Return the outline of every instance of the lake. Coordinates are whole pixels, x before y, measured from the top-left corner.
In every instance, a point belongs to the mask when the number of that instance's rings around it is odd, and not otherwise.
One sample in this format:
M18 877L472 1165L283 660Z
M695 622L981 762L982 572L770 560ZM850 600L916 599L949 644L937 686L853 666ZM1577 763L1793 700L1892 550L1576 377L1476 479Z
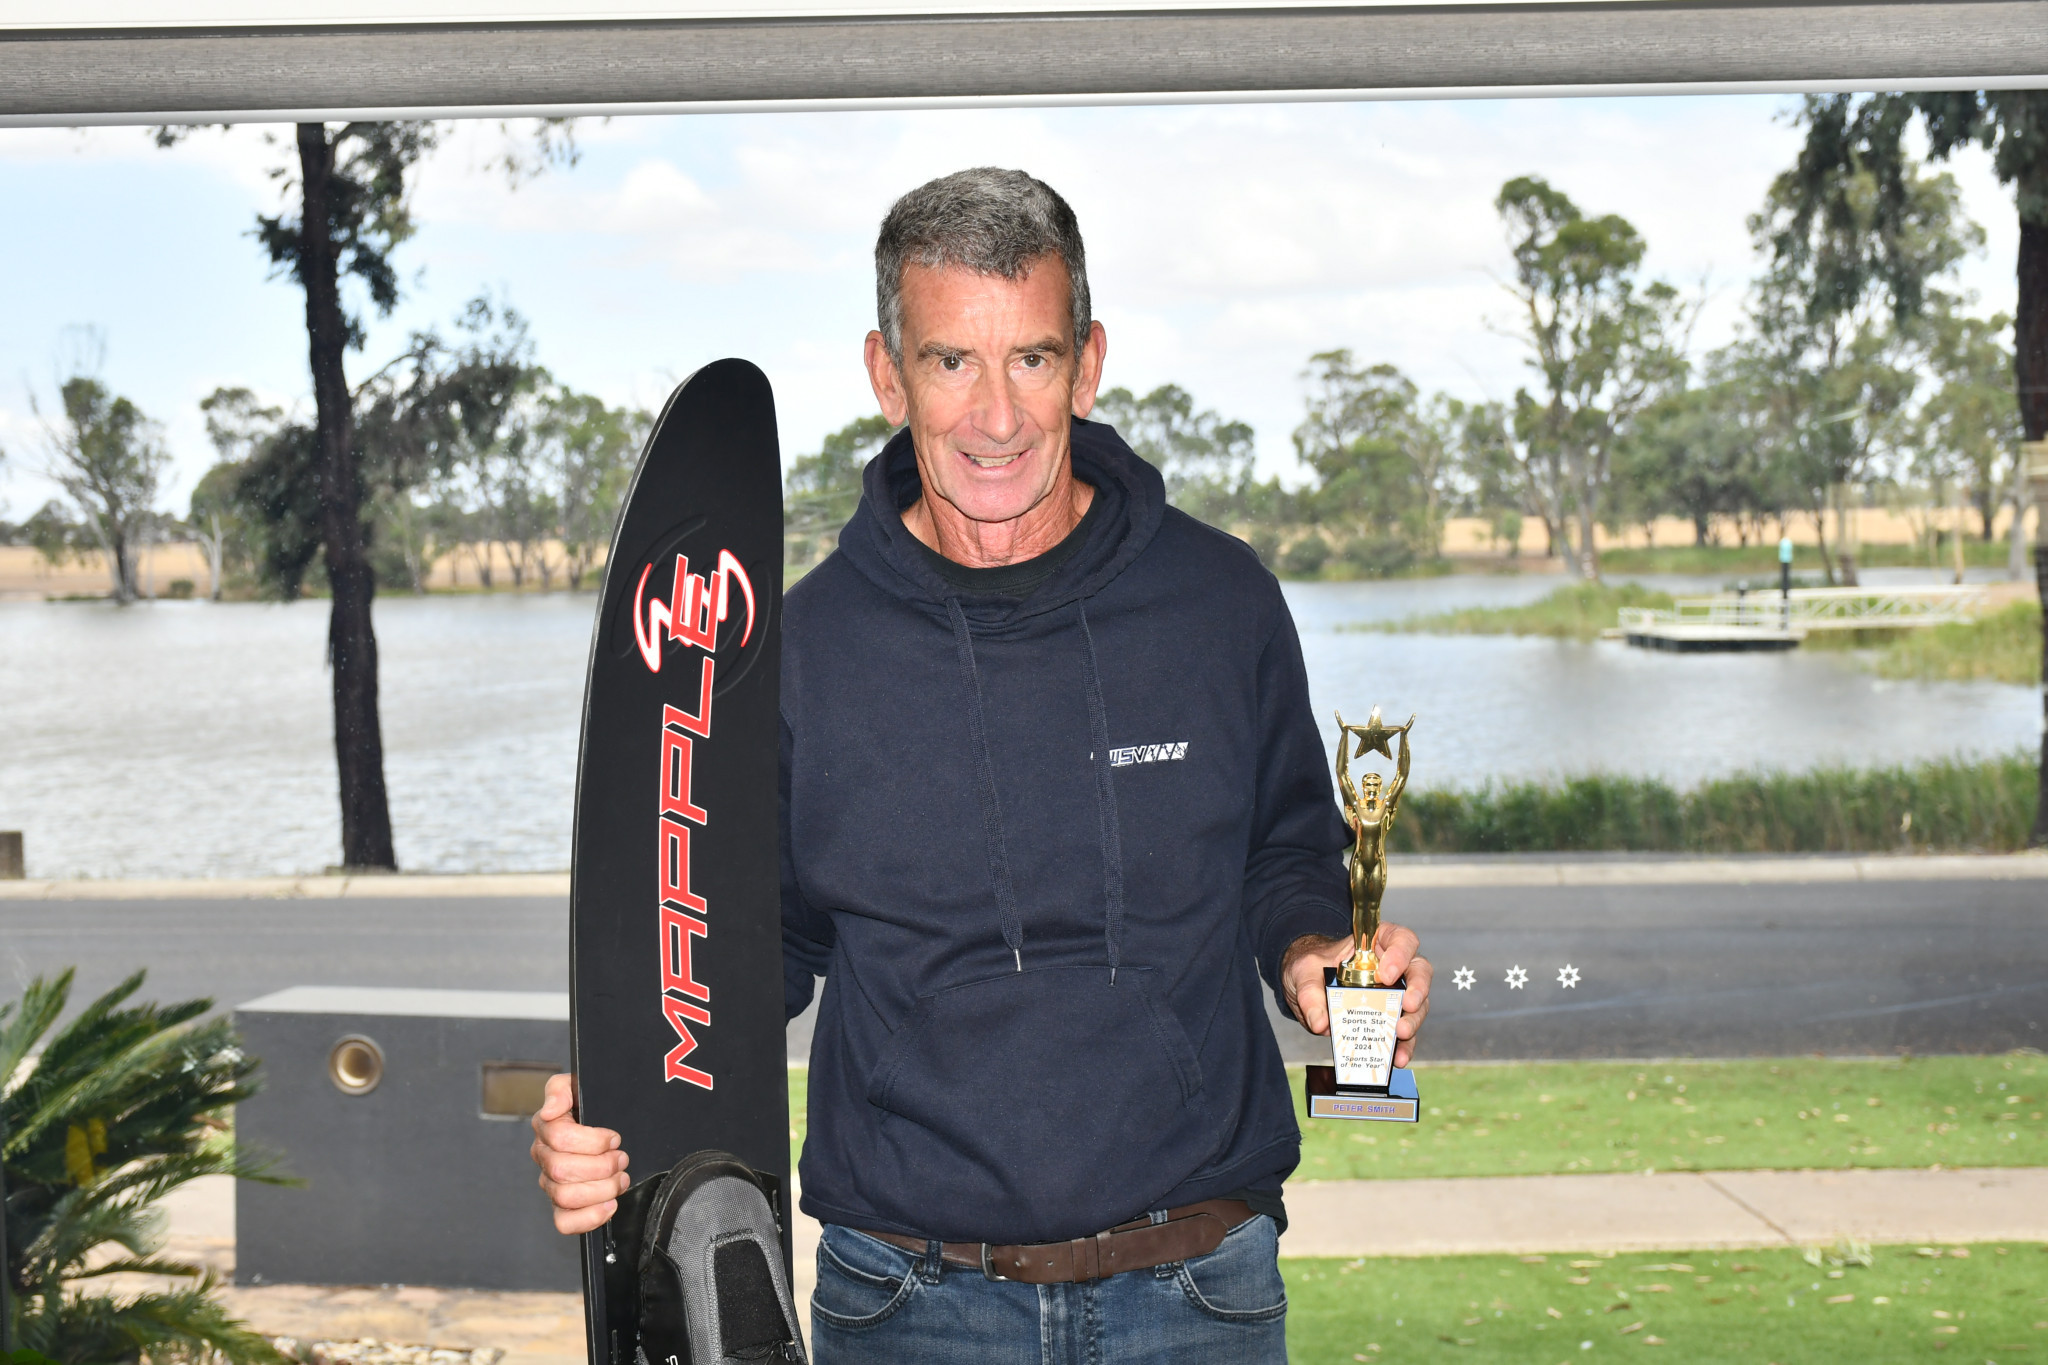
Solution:
M0 828L25 831L30 876L240 876L317 872L339 857L323 602L282 605L159 601L120 609L104 603L0 602ZM1605 770L1660 776L1682 785L1732 771L2002 753L2038 744L2039 702L2032 688L1988 684L1883 682L1838 653L1680 655L1535 639L1372 634L1338 627L1457 607L1531 602L1558 587L1559 578L1533 575L1286 586L1302 635L1316 714L1361 718L1377 702L1391 718L1416 712L1414 782L1424 787ZM385 596L376 603L387 773L399 862L409 871L540 871L567 867L580 704L594 596ZM1673 591L1715 590L1718 580L1656 579Z

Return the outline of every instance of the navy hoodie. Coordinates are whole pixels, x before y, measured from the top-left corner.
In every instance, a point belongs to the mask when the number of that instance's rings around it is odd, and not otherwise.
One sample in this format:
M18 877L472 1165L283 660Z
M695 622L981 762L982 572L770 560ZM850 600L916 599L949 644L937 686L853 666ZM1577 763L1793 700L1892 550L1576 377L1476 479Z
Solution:
M787 1013L800 1013L824 976L809 1077L809 1132L800 1165L803 1210L824 1222L949 1240L1021 1243L1085 1236L1153 1210L1278 1184L1300 1158L1291 1094L1259 993L1296 937L1350 932L1342 824L1308 695L1297 635L1277 583L1242 542L1166 506L1161 478L1105 425L1073 423L1074 470L1102 503L1079 547L1024 599L972 593L936 575L900 517L921 491L908 433L899 433L865 469L863 498L833 554L787 593L782 682L782 890Z

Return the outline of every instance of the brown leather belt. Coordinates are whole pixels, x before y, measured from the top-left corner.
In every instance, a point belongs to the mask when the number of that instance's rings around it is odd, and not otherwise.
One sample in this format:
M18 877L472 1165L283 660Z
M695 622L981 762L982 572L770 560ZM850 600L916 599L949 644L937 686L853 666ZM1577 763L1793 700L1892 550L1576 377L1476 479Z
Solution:
M1227 1232L1252 1218L1253 1210L1242 1200L1213 1199L1167 1210L1167 1222L1155 1223L1143 1217L1094 1235L1062 1242L1015 1245L957 1242L941 1243L941 1257L946 1265L980 1271L986 1278L1036 1284L1081 1283L1203 1255L1216 1250ZM897 1233L860 1230L872 1237L919 1257L928 1253L928 1241Z

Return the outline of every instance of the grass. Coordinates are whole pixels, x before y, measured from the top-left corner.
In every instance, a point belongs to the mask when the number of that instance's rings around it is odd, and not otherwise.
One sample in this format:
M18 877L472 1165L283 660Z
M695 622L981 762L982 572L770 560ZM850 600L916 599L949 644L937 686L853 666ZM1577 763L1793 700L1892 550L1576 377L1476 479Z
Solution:
M1578 582L1562 586L1539 601L1519 607L1497 608L1474 607L1410 618L1400 622L1355 624L1341 628L1350 631L1450 634L1515 634L1589 641L1616 625L1618 611L1624 607L1671 608L1671 595L1637 585Z
M1425 1066L1418 1076L1425 1102L1425 1118L1417 1126L1304 1121L1303 1159L1296 1180L1379 1179L1661 1170L2048 1165L2048 1057L2025 1055L1853 1061L1794 1059L1645 1063L1579 1062ZM795 1164L807 1128L805 1067L790 1067L791 1163ZM1304 1073L1291 1070L1298 1114Z
M1941 760L1886 769L1827 768L1793 773L1754 773L1713 780L1682 792L1657 779L1596 774L1555 782L1490 783L1472 790L1418 790L1407 795L1392 838L1395 850L1435 853L1595 851L1657 851L1720 853L2013 851L2025 848L2038 800L2038 764L2022 753L1991 760Z
M1985 680L2033 686L2041 681L2042 649L2042 613L2039 603L2018 602L1971 623L1904 632L1884 646L1873 662L1874 670L1886 678L1926 680Z
M1303 1159L1295 1180L1382 1179L1665 1170L2048 1166L2048 1057L2018 1055L1866 1061L1791 1059L1641 1063L1590 1062L1426 1066L1417 1074L1426 1112L1416 1126L1304 1120ZM1292 1074L1299 1114L1302 1072Z
M1289 1356L1298 1365L1447 1360L1537 1365L1610 1359L1648 1347L1668 1347L1667 1358L1691 1365L1807 1361L1900 1362L1931 1360L2010 1361L2048 1351L2048 1245L2011 1243L1946 1248L1842 1247L1832 1256L1793 1249L1607 1256L1488 1256L1366 1260L1282 1259L1289 1297Z

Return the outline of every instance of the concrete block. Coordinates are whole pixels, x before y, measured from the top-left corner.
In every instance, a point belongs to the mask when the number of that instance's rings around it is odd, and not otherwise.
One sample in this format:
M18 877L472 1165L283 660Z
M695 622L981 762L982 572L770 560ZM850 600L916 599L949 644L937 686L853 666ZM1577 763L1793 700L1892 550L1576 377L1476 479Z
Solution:
M555 1233L529 1157L530 1117L546 1074L567 1069L568 996L551 993L301 986L264 996L234 1011L247 1050L262 1061L263 1090L236 1111L237 1142L280 1157L279 1170L305 1182L294 1188L242 1183L235 1203L236 1283L399 1284L507 1290L576 1290L580 1284L575 1240Z

